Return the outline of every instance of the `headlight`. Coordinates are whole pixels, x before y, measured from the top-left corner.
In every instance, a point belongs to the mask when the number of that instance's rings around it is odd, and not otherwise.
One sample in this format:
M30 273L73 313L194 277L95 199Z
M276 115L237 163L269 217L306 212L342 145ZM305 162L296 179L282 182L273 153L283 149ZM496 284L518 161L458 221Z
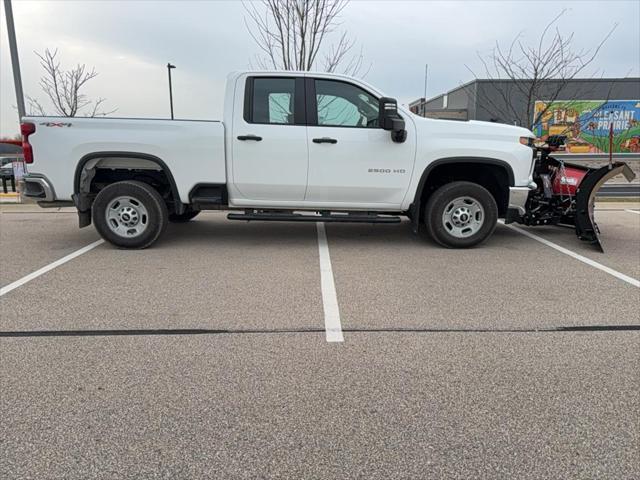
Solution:
M534 144L534 138L530 137L524 137L524 136L519 138L520 143L523 145L533 148Z

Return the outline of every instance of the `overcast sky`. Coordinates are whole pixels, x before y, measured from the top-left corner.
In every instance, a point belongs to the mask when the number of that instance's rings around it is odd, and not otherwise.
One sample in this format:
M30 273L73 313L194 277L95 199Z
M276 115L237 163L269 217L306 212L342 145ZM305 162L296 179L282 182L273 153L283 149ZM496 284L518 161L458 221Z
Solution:
M106 97L105 109L117 108L116 116L165 117L169 115L166 63L170 61L178 67L173 71L176 118L216 119L221 117L225 76L229 71L245 69L258 50L245 30L243 5L238 1L26 1L14 0L13 5L25 93L45 99L37 84L41 72L34 50L57 49L64 65L83 63L95 67L99 74L86 88L88 95ZM619 25L587 75L596 69L608 76L640 76L640 1L461 1L365 1L353 0L343 12L341 29L346 29L362 49L366 64L372 66L364 79L405 103L423 95L425 62L429 64L428 97L445 92L472 78L464 64L481 71L476 51L488 53L496 41L508 43L521 31L525 42L536 39L543 25L564 8L568 9L559 26L564 33L574 32L576 48L593 48L615 23ZM13 135L18 131L17 116L4 13L2 8L0 40L0 135Z

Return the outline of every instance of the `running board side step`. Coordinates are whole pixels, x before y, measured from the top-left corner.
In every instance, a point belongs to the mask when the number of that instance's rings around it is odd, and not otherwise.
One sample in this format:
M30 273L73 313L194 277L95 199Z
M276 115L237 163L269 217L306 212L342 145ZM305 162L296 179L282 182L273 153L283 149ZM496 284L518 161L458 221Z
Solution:
M243 213L245 214L230 213L226 216L230 220L259 221L282 221L305 222L331 222L354 223L401 223L401 218L397 216L366 214L362 215L354 214L344 214L310 215L291 213L276 213L268 212L266 213Z

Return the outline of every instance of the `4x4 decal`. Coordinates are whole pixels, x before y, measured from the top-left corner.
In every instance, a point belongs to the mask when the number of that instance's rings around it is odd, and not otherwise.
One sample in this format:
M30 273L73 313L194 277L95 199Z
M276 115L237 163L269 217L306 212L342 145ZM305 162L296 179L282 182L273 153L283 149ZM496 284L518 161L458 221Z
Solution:
M72 123L59 122L44 122L39 124L42 126L51 127L71 127L72 125Z

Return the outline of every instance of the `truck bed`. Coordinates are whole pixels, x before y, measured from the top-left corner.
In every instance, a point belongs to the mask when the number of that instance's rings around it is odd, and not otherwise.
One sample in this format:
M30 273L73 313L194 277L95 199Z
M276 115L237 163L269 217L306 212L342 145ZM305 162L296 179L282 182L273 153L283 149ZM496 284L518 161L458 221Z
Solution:
M69 172L75 172L79 164L90 154L95 161L96 153L104 152L106 158L99 160L101 168L146 168L151 163L132 159L131 154L160 160L170 171L174 178L182 201L188 203L189 193L196 184L209 183L226 184L226 172L223 122L217 121L144 119L110 118L26 117L22 121L34 123L37 129L29 138L34 154L34 162L27 166L28 173L45 176L55 188L55 200L70 200L74 190L74 177ZM117 157L122 152L122 158Z

